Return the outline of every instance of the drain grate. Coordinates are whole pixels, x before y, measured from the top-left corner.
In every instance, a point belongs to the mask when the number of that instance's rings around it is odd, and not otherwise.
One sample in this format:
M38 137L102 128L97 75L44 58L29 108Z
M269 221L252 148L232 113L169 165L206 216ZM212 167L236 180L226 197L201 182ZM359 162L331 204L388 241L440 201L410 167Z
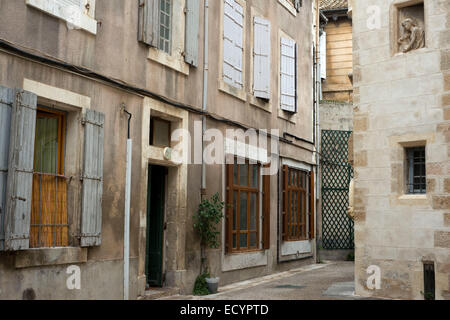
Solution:
M301 289L306 288L306 286L296 285L280 285L273 288L278 289Z

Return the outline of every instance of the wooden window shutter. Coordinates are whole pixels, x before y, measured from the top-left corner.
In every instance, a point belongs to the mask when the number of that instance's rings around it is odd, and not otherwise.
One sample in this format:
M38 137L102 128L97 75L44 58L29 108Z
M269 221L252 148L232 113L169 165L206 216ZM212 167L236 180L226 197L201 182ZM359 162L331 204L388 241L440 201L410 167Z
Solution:
M231 253L233 246L232 242L233 210L233 172L234 164L226 164L226 208L225 206L226 211L225 222L225 253Z
M224 54L223 69L223 80L227 83L237 88L242 89L243 87L243 77L242 73L243 69L243 49L244 13L242 6L234 0L224 0L224 29L223 40L224 49L223 56Z
M6 210L4 223L5 231L5 251L11 251L24 250L29 249L29 242L31 211L34 158L35 128L36 124L37 104L37 96L31 93L20 90L14 90L12 107L11 112L11 120L9 146L8 171L6 195Z
M269 175L264 175L263 178L263 249L267 250L270 249L270 197L270 180L271 176ZM268 165L264 167L270 167L270 165Z
M139 17L138 36L138 40L144 43L153 47L158 47L159 33L159 0L139 0Z
M288 240L289 233L288 226L289 202L289 194L288 190L289 176L289 167L286 165L284 165L283 168L283 218L282 220L283 224L282 228L283 232L283 240L286 241Z
M309 186L310 192L310 201L309 199L310 204L309 209L310 207L309 231L309 238L314 240L315 236L315 178L314 171L313 169L310 173L310 183L309 181L310 187Z
M281 109L288 112L296 112L296 99L297 101L296 82L297 75L296 68L296 43L292 40L287 38L281 37L281 60L280 81L281 79L280 105Z
M81 247L99 246L101 243L102 217L103 172L104 144L104 132L105 114L91 110L87 110L83 122L85 127L84 142L83 188L82 193L82 210L81 233Z
M254 96L263 99L270 99L270 83L271 67L270 52L271 48L270 35L270 21L259 17L254 17L254 47L253 86Z
M6 207L6 195L7 181L9 150L10 134L11 114L12 104L14 100L14 90L0 86L0 251L4 250L5 231L4 226Z
M184 56L185 58L185 62L195 67L198 67L198 58L199 36L199 22L200 4L200 0L186 0L186 9L185 42L185 52Z

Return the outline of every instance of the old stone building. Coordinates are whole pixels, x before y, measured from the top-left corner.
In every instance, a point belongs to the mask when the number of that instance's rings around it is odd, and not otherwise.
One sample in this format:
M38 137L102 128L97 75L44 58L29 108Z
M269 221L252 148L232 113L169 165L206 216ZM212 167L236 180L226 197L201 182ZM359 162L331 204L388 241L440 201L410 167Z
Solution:
M355 216L356 272L356 293L360 295L408 299L449 299L450 269L450 226L449 221L450 197L449 127L450 119L449 78L450 62L450 2L446 0L385 0L381 1L353 1L354 89L355 112L354 116Z
M173 292L190 293L200 269L200 240L193 227L193 217L201 200L217 193L229 205L219 226L221 245L208 251L211 272L221 278L221 286L313 262L315 258L317 108L314 102L314 51L318 29L313 29L318 16L316 1L267 0L28 0L24 1L0 0L0 99L0 299L108 299L137 298L153 287L173 288ZM126 273L126 231L126 181L131 181L129 261L129 282ZM267 130L278 144L246 141L244 130ZM207 164L201 153L212 141L218 146L212 154L215 162ZM233 138L220 140L231 129L243 130L244 140L237 144ZM133 141L131 161L127 161L127 138ZM271 164L276 174L263 176L263 167ZM132 165L130 180L126 176L127 163Z

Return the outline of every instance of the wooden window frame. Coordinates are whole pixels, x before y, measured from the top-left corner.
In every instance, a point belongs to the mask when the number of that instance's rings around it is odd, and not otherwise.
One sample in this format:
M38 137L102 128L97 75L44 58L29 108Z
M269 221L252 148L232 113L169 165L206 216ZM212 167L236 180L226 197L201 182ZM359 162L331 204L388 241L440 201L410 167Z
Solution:
M64 172L66 139L66 119L67 117L65 112L55 110L46 108L38 105L37 112L37 119L40 116L44 116L48 118L57 119L58 121L58 149L57 154L58 152L57 175L63 176Z
M304 241L313 239L315 235L314 230L314 173L290 167L286 165L283 168L283 241L287 242ZM297 194L297 208L296 213L292 212L292 195ZM291 178L291 173L294 173L297 181L293 184ZM292 217L295 213L296 221L294 224ZM295 234L293 236L291 231L294 226L295 230Z
M263 251L266 247L265 243L261 248L260 238L261 234L260 229L261 226L260 221L262 215L260 202L261 200L261 183L262 185L261 172L262 167L260 163L252 164L247 160L243 163L236 158L234 164L227 165L227 175L226 179L227 187L227 217L226 226L227 238L226 245L228 253L237 253L256 252ZM240 226L240 193L248 193L247 210L247 231L241 231ZM250 230L250 218L251 214L250 209L251 203L250 198L250 194L256 194L256 209L257 213L256 224L256 231ZM240 170L243 165L248 165L248 186L242 186L240 183ZM257 187L251 187L251 167L254 165L258 166L257 174L258 176ZM234 195L236 191L238 204L236 210L236 229L233 229L233 217ZM240 234L247 234L247 248L240 248ZM253 234L256 233L257 244L256 247L250 247L250 234ZM234 183L234 166L236 165L238 170L237 175L237 184ZM233 237L236 233L236 247L233 247Z

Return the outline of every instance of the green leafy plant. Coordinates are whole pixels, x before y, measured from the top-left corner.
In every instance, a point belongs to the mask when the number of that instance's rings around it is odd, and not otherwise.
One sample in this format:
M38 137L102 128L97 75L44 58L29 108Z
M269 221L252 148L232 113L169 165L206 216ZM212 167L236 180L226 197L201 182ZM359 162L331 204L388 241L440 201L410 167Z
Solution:
M217 229L217 225L223 217L224 202L220 201L219 193L217 193L211 197L213 198L202 201L199 206L197 213L194 217L194 228L200 236L201 241L201 245L211 248L218 248L219 244L219 237L220 233Z
M193 293L196 296L202 296L209 295L210 293L205 279L210 277L209 273L202 273L202 274L198 276L195 282Z
M205 263L207 266L207 259L205 251L207 247L213 249L218 248L220 243L219 238L220 233L217 229L217 226L223 217L223 210L225 206L225 202L221 201L218 192L209 199L203 200L200 204L196 214L194 216L194 228L200 238L201 250L201 273L198 277L195 284L194 293L202 293L209 292L205 279L210 277L207 267L205 271Z

